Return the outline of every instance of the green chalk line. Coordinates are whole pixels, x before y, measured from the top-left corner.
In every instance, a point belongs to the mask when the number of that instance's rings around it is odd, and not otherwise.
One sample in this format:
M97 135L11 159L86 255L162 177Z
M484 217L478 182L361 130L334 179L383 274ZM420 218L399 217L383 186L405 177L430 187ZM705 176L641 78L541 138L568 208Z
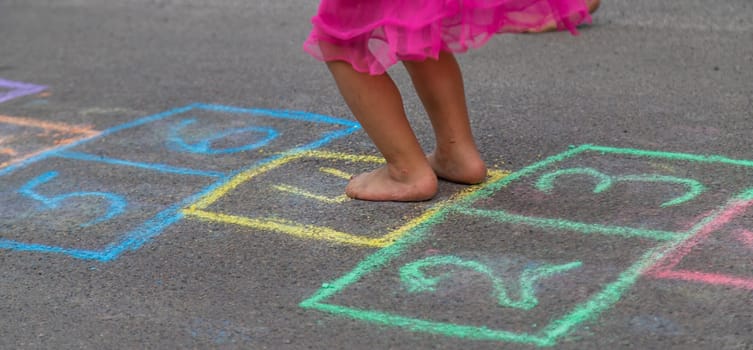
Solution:
M617 226L610 226L595 224L590 224L559 219L542 218L513 214L499 210L490 210L461 207L453 207L456 211L467 215L478 216L488 218L501 223L520 223L542 228L561 230L574 231L585 234L594 234L615 235L628 238L637 237L647 238L659 241L665 241L677 239L678 235L683 235L685 232L677 232L657 230L651 230Z
M672 242L661 247L657 247L650 250L642 256L639 260L618 276L615 281L606 285L603 290L584 302L576 305L574 309L563 317L552 322L544 328L541 332L545 339L549 339L553 344L560 337L566 334L579 324L594 319L605 310L611 307L619 301L622 296L629 288L633 286L642 273L650 267L664 255L674 247L676 243Z
M721 163L739 166L753 167L753 161L733 159L716 155L700 155L692 154L642 150L626 148L619 148L603 146L587 145L587 150L590 151L603 152L607 153L631 155L649 158L664 158L674 160L679 160L706 163Z
M697 197L706 190L705 186L696 180L692 179L668 176L652 175L628 175L626 176L621 176L617 177L617 181L629 181L652 182L662 182L685 185L688 189L687 193L672 200L662 203L659 207L667 207L680 204L691 200Z
M551 339L547 339L539 336L523 333L517 333L474 326L460 325L449 323L430 321L402 316L392 314L384 312L371 310L364 310L348 307L336 305L319 303L314 303L305 307L319 310L346 317L390 326L394 326L411 331L423 332L471 340L504 341L533 344L539 346L549 346L554 345Z
M445 265L451 265L475 271L486 276L492 284L493 289L491 295L500 306L528 310L538 305L535 291L536 283L540 280L581 266L583 264L579 261L558 265L546 264L539 266L528 267L522 273L518 281L518 288L520 292L519 300L513 300L507 293L509 278L498 277L490 267L477 261L464 259L454 256L444 255L442 256L430 256L407 264L400 268L400 277L403 284L410 293L435 292L440 281L450 277L451 273L446 273L433 277L428 277L422 269Z
M458 201L455 205L457 207L470 205L480 199L489 197L507 185L522 178L530 175L541 169L546 167L554 163L563 161L589 149L591 145L585 145L576 147L557 155L548 157L541 161L533 164L517 171L495 182L489 184Z
M314 295L300 303L300 307L311 307L320 301L329 297L337 293L343 289L348 285L357 281L363 276L370 273L374 270L380 268L388 263L410 246L421 241L428 231L429 228L444 220L448 211L448 208L443 208L435 214L406 234L389 246L377 251L358 264L352 271L333 281L325 284Z
M592 193L600 193L606 191L616 182L663 182L673 184L678 184L686 186L688 190L685 194L674 199L661 204L660 207L666 207L680 204L691 200L697 197L706 190L705 186L696 180L693 179L647 174L616 176L610 176L592 168L585 167L583 168L573 168L563 169L543 174L536 183L535 187L539 190L549 194L554 187L554 181L559 177L565 175L586 175L598 180L598 182L594 188Z

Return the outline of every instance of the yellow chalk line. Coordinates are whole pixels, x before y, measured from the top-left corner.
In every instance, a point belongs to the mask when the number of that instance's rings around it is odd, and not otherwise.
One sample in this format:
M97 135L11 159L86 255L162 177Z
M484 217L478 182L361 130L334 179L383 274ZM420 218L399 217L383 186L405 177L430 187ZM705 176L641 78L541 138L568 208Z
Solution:
M196 209L205 209L234 189L243 183L248 181L254 177L271 170L291 161L306 157L329 159L342 160L353 162L366 162L383 163L384 159L374 156L361 156L348 154L319 151L308 151L289 155L258 167L239 174L209 194L201 198L187 209L191 210Z
M350 199L344 194L336 197L330 197L316 194L297 187L286 185L277 185L273 186L273 188L280 191L289 193L311 199L317 200L325 203L332 204L336 204L345 202Z
M386 246L378 239L374 239L345 233L326 227L311 225L305 225L282 219L271 218L259 219L254 219L246 217L216 213L202 210L184 210L184 214L196 218L206 221L233 224L258 229L284 233L295 237L313 239L332 241L353 245L373 247L381 247Z
M448 205L469 195L489 183L493 183L511 173L506 171L494 170L489 170L489 179L483 184L470 186L448 199L438 203L422 214L397 229L377 238L370 238L338 231L328 227L302 224L279 218L255 218L211 212L204 209L241 184L260 174L293 160L305 157L342 160L357 162L365 162L384 163L382 158L370 156L360 156L338 153L315 151L309 151L284 157L238 175L222 186L198 201L193 205L182 210L184 215L205 221L225 223L288 234L295 237L330 241L353 245L379 248L389 246L405 234L423 223L428 221ZM311 194L312 198L326 202L333 199ZM294 187L281 185L275 187L284 190L300 190ZM315 197L323 197L323 200ZM295 193L301 195L300 191Z
M336 169L332 168L327 168L323 167L318 170L327 174L335 176L339 178L345 179L347 180L351 178L352 174Z

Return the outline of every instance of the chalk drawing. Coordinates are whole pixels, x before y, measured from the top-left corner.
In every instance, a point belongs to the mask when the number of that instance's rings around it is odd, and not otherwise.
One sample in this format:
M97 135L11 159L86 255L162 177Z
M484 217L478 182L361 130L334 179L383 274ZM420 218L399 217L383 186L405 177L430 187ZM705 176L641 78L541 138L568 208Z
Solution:
M116 114L133 114L138 112L127 108L109 108L95 107L91 107L79 110L78 113L83 116L99 115Z
M695 216L724 204L729 192L744 190L750 185L743 182L735 183L728 188L706 188L699 180L678 178L668 178L662 174L639 174L615 175L611 177L611 182L618 178L628 181L639 181L650 186L650 191L643 192L651 196L654 192L655 185L667 184L669 188L675 183L686 188L680 196L661 201L662 205L651 212L654 217L665 219L647 222L643 213L646 208L632 208L632 216L615 224L623 215L624 210L615 196L608 196L614 205L614 209L606 213L606 208L603 216L583 215L576 219L569 218L570 211L556 212L567 205L573 211L586 212L581 209L597 210L602 209L598 205L602 200L596 200L595 196L578 198L579 203L567 198L560 201L554 196L550 199L545 196L535 200L527 198L526 194L511 193L510 187L518 189L530 187L535 191L543 194L536 187L536 183L547 188L546 176L542 182L540 176L562 168L562 164L577 163L579 159L594 161L601 159L624 163L626 156L631 162L650 161L659 161L672 162L679 166L686 164L694 166L713 166L729 174L739 173L744 170L753 172L753 162L745 160L737 160L716 156L710 156L616 148L587 145L573 148L559 155L551 157L515 173L515 179L498 183L484 190L488 198L494 199L491 194L505 187L505 195L512 195L521 204L516 207L506 204L514 201L508 200L498 202L503 209L492 208L486 209L484 205L464 202L465 206L464 210L477 215L484 215L505 222L527 222L555 227L567 227L578 230L592 232L608 232L612 234L626 236L638 236L669 240L687 233L684 223ZM709 173L698 173L698 176L705 176L707 181L714 181ZM547 206L553 214L536 210L541 206ZM586 179L594 179L594 174L587 174ZM659 181L644 182L646 179ZM557 207L548 203L558 203Z
M6 124L22 130L12 130L13 135L0 136L0 154L7 154L10 158L4 161L0 160L0 176L3 168L33 158L60 147L97 136L100 133L89 126L79 126L20 117L16 117L0 115L0 126ZM31 142L31 139L39 140L41 144ZM4 131L0 127L0 134ZM34 137L27 135L34 133ZM36 136L41 133L41 136Z
M559 177L565 175L586 175L595 178L599 181L592 193L600 193L610 188L616 182L629 182L633 181L640 182L660 182L685 185L688 189L685 194L674 199L661 204L660 207L666 207L680 204L696 198L705 190L705 186L696 180L669 176L649 175L625 175L613 177L602 173L592 168L572 168L559 170L542 175L536 183L536 187L540 190L547 193L551 192L554 187L554 181Z
M213 204L244 183L251 181L263 174L293 161L310 158L337 161L360 162L374 163L378 164L384 161L381 157L363 156L339 153L318 151L305 152L290 154L261 166L239 174L192 205L182 211L185 216L205 221L223 223L244 226L255 229L276 232L302 238L329 241L353 245L372 247L386 247L410 230L424 223L426 219L445 206L470 192L463 192L456 197L444 202L439 202L429 210L396 229L375 238L336 230L328 227L306 224L274 217L266 217L254 218L217 212L207 209ZM348 200L340 195L336 196L326 196L314 194L297 188L284 185L275 185L275 189L288 193L328 204L338 204ZM323 172L343 177L344 173L339 170L333 171L329 168L325 168ZM491 179L497 179L504 176L505 172L491 171ZM470 189L475 190L476 186Z
M671 231L649 230L623 226L601 225L558 218L532 217L498 210L473 208L476 204L496 196L509 187L567 160L571 161L584 154L601 157L625 155L631 159L663 160L683 164L711 164L750 171L753 167L753 162L722 157L607 147L591 145L583 145L543 160L507 176L491 182L435 212L420 225L407 232L395 243L376 252L361 262L351 271L337 279L326 283L310 297L301 302L300 306L354 319L401 328L408 331L431 333L466 339L524 343L540 346L553 346L564 336L583 323L595 320L599 315L619 301L643 274L649 272L656 277L700 280L717 283L725 283L746 288L753 287L748 280L734 279L727 276L692 274L686 271L670 271L671 267L699 241L753 204L753 184L737 184L743 188L741 193L722 203L712 203L710 214L688 229ZM458 324L408 316L376 309L341 305L330 300L350 286L383 269L391 262L430 236L431 227L444 221L450 213L495 220L501 224L529 225L545 231L568 231L594 237L609 236L630 239L654 240L657 244L650 247L615 278L602 286L589 297L573 307L566 314L552 317L549 323L533 332L518 332L473 325ZM701 188L694 182L679 181L692 192ZM626 174L631 181L648 179L647 174L638 176ZM690 197L682 196L683 204L687 204ZM547 181L543 181L543 189L547 187ZM668 201L673 207L679 204ZM661 182L669 179L658 177Z
M0 78L0 103L14 99L20 97L37 93L44 91L48 87L44 86L31 84L22 82L7 80Z
M192 176L223 177L225 174L221 172L200 170L195 169L171 166L166 164L144 163L125 160L78 152L68 151L62 151L55 155L60 158L73 159L92 162L96 162L114 165L119 165L151 170L163 173L169 173Z
M169 111L148 120L141 120L121 125L119 129L128 129L127 133L116 131L72 150L80 154L90 154L100 161L140 163L157 171L171 169L190 169L216 175L233 176L243 169L251 168L250 164L262 163L290 152L294 153L320 147L330 141L360 130L360 125L355 122L306 112L234 107L206 104L195 104L182 108Z
M2 155L6 156L6 159L9 158L16 156L18 153L17 151L10 147L0 147L0 155ZM0 145L7 144L13 139L13 138L9 136L5 136L5 137L0 136ZM2 164L6 162L1 159L0 160L0 164Z
M303 197L330 204L335 204L342 203L350 199L344 194L338 196L330 197L314 193L298 187L281 184L283 185L274 185L273 188L281 192L285 192Z
M741 229L739 230L738 230L734 233L737 239L750 249L753 249L753 231L752 231L745 229Z
M50 181L59 175L54 171L50 171L39 176L31 180L19 189L19 193L34 200L38 201L43 205L45 209L57 209L62 203L71 198L82 197L96 197L101 198L109 202L109 207L105 213L98 218L85 223L81 224L82 228L109 220L119 215L125 211L127 203L122 196L110 193L98 192L77 192L49 197L36 192L35 188Z
M323 167L319 169L319 170L324 173L329 174L333 176L338 177L342 179L350 179L352 175L352 174L344 172L338 169L331 168L325 167Z
M84 137L67 139L55 147L25 155L22 159L17 159L0 170L0 177L10 176L33 165L44 166L48 160L61 159L117 167L126 167L150 171L168 176L180 175L210 179L209 183L196 188L193 194L166 205L145 221L129 223L132 228L120 233L112 233L117 239L97 249L74 248L69 245L31 243L25 240L0 238L0 249L63 254L79 259L111 261L127 251L138 249L169 227L183 218L183 209L221 188L238 175L261 168L295 154L319 148L337 139L348 135L360 129L360 125L352 121L300 111L288 111L246 108L197 103L131 121L99 132L82 129ZM258 158L248 157L247 163L242 168L221 172L202 168L205 164L201 163L189 165L201 167L197 169L173 165L139 161L135 159L122 159L98 155L118 143L107 143L110 139L126 132L128 138L135 128L178 117L189 112L197 113L203 111L236 114L250 118L262 117L283 121L308 123L309 136L321 130L320 134L311 136L306 140L289 140L291 144L289 148ZM107 192L83 191L48 197L37 192L36 188L55 178L55 173L47 172L27 180L19 193L48 207L63 206L66 200L75 197L95 198L111 203L105 214L86 224L93 225L104 220L114 220L125 204L114 195ZM29 119L0 116L0 123L33 126L71 130L69 126L51 123L43 123ZM7 237L12 235L0 232L0 236ZM170 136L166 134L162 146ZM225 132L237 135L231 129ZM191 184L201 182L192 180ZM211 154L213 158L219 155Z
M529 310L539 305L535 293L535 285L539 280L582 266L581 262L577 261L565 264L555 265L530 266L523 271L518 282L520 296L518 300L514 300L508 295L507 286L511 284L501 277L497 277L492 269L485 265L476 261L463 259L455 256L430 256L405 265L400 270L400 277L402 282L410 292L416 293L425 292L434 292L441 280L450 278L451 273L446 273L433 277L427 277L423 270L428 268L446 265L451 265L475 271L483 275L491 281L493 289L492 296L496 298L499 305L505 307L516 308L524 310Z
M342 203L350 199L344 193L336 196L326 196L314 193L299 187L282 184L273 186L276 190L292 194L330 204L335 204ZM352 175L338 169L321 167L318 171L343 179L350 179ZM376 160L377 162L381 162L381 160Z
M253 126L249 127L234 129L229 129L212 136L197 141L193 143L187 143L181 135L181 131L187 127L196 123L196 119L185 119L170 129L170 136L168 140L168 147L181 151L194 153L207 154L227 154L248 151L260 148L268 144L273 140L278 137L278 132L273 128ZM263 138L256 142L247 144L243 146L223 149L213 149L212 142L234 135L252 133L250 132L263 134Z
M678 267L683 260L712 235L722 233L724 228L736 219L745 217L746 210L753 208L753 188L733 198L727 206L716 211L703 220L704 225L673 252L657 262L646 275L658 278L726 286L743 289L753 290L753 277L739 276L734 274L683 268ZM732 232L733 237L735 237L747 246L750 246L750 231L743 229L739 229Z

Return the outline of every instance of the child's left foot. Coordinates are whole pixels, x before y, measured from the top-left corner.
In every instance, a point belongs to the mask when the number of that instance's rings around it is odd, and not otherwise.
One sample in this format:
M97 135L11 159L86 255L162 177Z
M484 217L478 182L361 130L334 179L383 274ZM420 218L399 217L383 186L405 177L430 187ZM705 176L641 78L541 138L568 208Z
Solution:
M396 169L388 164L370 172L360 174L353 177L348 184L345 191L347 196L354 199L373 201L421 201L428 200L435 196L438 190L438 185L437 178L433 171L430 167L420 168L409 172Z

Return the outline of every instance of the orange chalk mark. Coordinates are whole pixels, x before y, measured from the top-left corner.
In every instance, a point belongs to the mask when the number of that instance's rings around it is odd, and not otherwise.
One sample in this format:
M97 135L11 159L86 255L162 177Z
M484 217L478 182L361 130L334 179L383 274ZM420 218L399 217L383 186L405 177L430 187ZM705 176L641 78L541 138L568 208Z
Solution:
M3 154L8 155L12 157L17 155L17 153L14 149L10 148L4 148L0 149L0 154Z
M16 125L39 128L47 130L52 130L61 131L69 133L73 133L82 134L90 137L99 134L99 132L92 129L91 126L80 126L54 122L44 121L28 118L16 117L0 115L0 123L12 124Z
M28 118L0 115L0 123L10 124L15 125L34 128L38 128L43 130L41 136L56 135L51 131L55 131L67 134L75 134L80 135L59 139L52 139L53 146L44 148L28 153L21 155L13 148L7 147L0 149L0 154L6 154L14 158L4 162L0 163L0 169L14 163L20 162L56 148L65 145L84 139L93 137L100 134L100 132L92 129L91 126L71 125L61 123L39 120ZM9 138L0 138L0 144L4 143Z

